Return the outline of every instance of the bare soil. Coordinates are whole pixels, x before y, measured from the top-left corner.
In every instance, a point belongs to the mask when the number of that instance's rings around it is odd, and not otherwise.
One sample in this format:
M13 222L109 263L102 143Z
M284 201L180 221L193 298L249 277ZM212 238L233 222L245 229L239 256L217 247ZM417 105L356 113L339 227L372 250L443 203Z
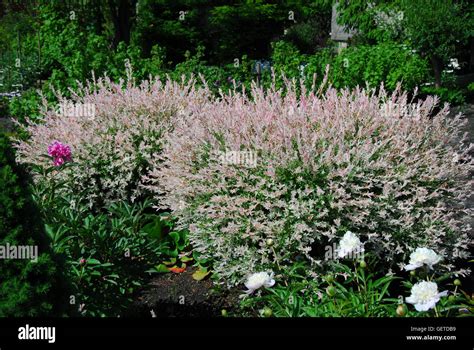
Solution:
M188 267L186 271L182 273L171 273L161 274L151 279L149 285L141 292L129 313L124 316L131 317L214 317L221 315L221 310L225 309L229 311L237 307L239 303L239 296L240 292L238 290L228 291L218 289L209 278L199 281L193 279L192 274L197 270L193 267Z

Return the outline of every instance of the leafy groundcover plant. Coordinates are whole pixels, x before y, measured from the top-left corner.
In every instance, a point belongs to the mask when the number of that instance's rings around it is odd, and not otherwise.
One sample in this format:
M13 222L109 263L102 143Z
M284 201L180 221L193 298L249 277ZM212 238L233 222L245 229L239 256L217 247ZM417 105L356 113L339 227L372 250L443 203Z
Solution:
M386 272L402 267L416 247L432 248L443 257L438 269L464 274L469 271L454 268L455 263L468 257L468 247L472 242L468 235L467 212L464 202L471 189L465 184L474 163L468 153L469 147L460 141L461 115L449 120L447 106L430 118L438 99L431 97L413 104L399 88L390 95L383 90L344 90L306 91L304 85L298 86L288 83L284 91L273 88L267 91L255 86L249 93L234 92L194 109L191 116L178 120L162 154L153 158L154 167L148 180L148 188L155 191L163 208L171 208L178 219L178 228L189 228L190 240L195 250L204 258L215 260L214 269L220 281L228 286L234 286L244 282L249 273L281 271L298 261L306 261L313 273L330 268L340 238L349 230L376 256L379 272Z

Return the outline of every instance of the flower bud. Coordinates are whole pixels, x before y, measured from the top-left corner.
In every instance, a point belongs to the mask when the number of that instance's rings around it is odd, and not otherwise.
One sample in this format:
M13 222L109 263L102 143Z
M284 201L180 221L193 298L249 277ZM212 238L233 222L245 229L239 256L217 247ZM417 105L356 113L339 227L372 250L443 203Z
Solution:
M266 307L264 307L263 312L263 316L266 317L270 317L274 314L273 313L271 309L272 308Z
M362 269L365 269L367 266L367 264L363 259L359 264Z
M411 270L410 273L411 276L416 276L416 271L415 270Z
M400 304L397 306L396 313L397 315L401 317L402 317L406 315L407 309L405 304Z
M326 289L326 293L331 297L332 297L336 294L336 290L334 286L328 286Z
M228 315L228 313L226 309L222 309L221 311L221 315L224 317L227 317Z
M274 241L272 241L274 240L270 238L266 240L266 245L270 247L271 246L273 246Z
M334 281L334 277L331 275L327 275L325 278L328 283L332 283Z
M453 295L449 295L448 300L451 302L455 301L456 297Z
M461 286L461 281L459 279L455 279L453 283L454 283L455 286Z

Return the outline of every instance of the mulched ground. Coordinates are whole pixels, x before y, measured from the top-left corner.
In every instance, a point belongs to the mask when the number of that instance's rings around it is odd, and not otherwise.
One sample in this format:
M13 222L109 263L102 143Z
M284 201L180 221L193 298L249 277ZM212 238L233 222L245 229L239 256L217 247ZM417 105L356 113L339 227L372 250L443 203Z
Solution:
M127 315L127 317L212 317L221 316L221 309L231 310L238 306L239 302L239 296L242 292L237 290L229 291L222 290L218 291L209 278L199 281L194 280L192 274L197 270L193 267L188 267L186 271L182 273L170 273L158 275L152 279L147 287L143 290Z

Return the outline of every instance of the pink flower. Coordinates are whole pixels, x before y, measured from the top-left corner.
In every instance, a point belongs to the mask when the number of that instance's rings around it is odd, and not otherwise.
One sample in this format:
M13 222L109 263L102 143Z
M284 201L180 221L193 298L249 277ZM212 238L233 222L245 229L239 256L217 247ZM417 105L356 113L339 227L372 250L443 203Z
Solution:
M66 145L65 145L58 141L54 141L49 147L48 145L48 155L52 156L53 158L53 165L57 167L63 165L66 161L70 161L72 160L70 147Z

